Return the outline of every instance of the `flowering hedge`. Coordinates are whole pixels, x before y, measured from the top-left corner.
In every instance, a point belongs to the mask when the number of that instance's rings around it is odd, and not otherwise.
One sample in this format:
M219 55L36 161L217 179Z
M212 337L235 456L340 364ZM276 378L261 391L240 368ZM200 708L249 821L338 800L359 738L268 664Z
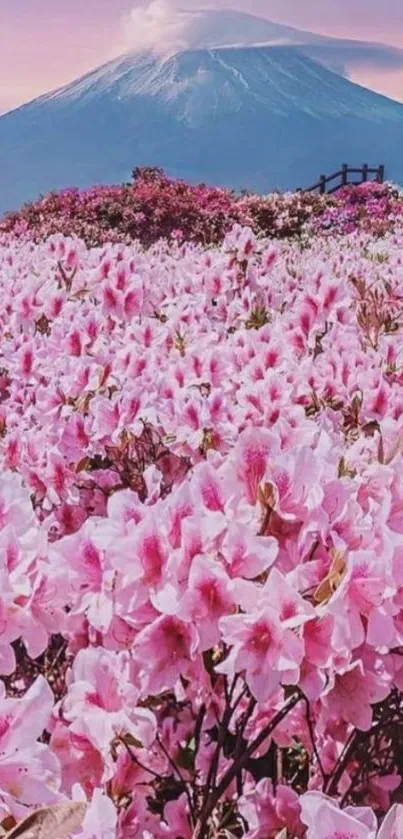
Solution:
M88 249L84 242L58 235L41 244L5 233L0 248L0 464L0 676L0 822L8 828L36 807L72 800L89 802L80 839L210 839L286 837L290 839L390 839L401 836L403 657L403 446L402 231L377 239L360 231L344 238L316 235L307 243L257 239L249 228L235 227L220 248L160 243L146 251L137 243Z
M358 188L346 187L333 196L322 196L309 193L275 193L265 196L236 194L227 190L202 185L194 186L170 179L159 169L138 169L133 172L133 183L119 186L101 186L82 191L74 188L47 195L0 220L0 235L28 236L37 243L57 233L79 237L90 247L111 243L130 243L137 238L146 248L161 239L192 242L207 245L221 243L235 223L251 227L255 234L275 238L293 238L307 232L311 233L331 231L332 235L349 233L359 229L381 236L402 222L403 214L403 197L394 187L370 182Z
M307 194L274 194L266 197L252 196L238 196L227 190L204 186L191 186L181 181L171 180L159 170L140 169L134 171L133 183L120 186L102 186L83 191L72 189L46 195L38 201L28 204L19 212L9 214L0 224L0 233L27 234L37 242L53 234L76 235L92 246L113 242L129 243L136 238L147 247L162 238L206 244L219 244L235 223L251 226L256 233L279 237L285 237L300 234L303 226L312 215L322 210L325 202L318 196Z

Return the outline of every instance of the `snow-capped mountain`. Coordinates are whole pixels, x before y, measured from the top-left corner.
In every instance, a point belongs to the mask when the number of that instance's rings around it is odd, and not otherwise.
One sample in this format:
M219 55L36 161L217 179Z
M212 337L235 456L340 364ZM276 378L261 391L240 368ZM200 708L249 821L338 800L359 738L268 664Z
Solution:
M0 210L10 209L48 189L126 181L135 165L162 165L170 174L188 179L263 191L273 188L296 187L316 179L321 171L335 170L343 159L353 163L386 164L389 177L403 181L403 106L360 87L302 54L296 46L226 47L189 50L163 58L150 53L143 55L128 54L99 68L75 82L38 99L0 118Z

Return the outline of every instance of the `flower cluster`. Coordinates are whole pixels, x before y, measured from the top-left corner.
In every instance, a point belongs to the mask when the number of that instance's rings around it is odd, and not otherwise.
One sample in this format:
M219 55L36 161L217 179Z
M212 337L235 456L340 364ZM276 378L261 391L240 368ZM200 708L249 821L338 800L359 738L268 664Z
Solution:
M0 677L0 822L18 821L34 807L70 800L89 802L80 839L217 839L225 837L311 839L392 839L401 835L403 656L403 291L402 234L395 231L378 240L360 230L345 238L314 235L309 242L257 238L249 227L234 226L220 247L160 242L145 251L140 244L114 243L89 250L83 241L58 234L40 244L6 233L0 246Z
M398 226L401 227L403 220L403 193L395 187L388 184L379 184L375 182L368 182L357 188L347 186L339 190L333 200L323 212L313 219L311 229L323 232L327 230L333 235L352 233L358 229L372 234L380 238Z

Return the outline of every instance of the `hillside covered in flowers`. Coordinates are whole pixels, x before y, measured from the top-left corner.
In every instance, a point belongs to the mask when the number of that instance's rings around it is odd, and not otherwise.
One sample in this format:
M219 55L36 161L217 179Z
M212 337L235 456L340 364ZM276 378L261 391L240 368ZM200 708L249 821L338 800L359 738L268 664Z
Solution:
M0 223L0 823L6 832L39 807L81 802L86 815L73 835L85 839L395 839L403 837L403 208L401 193L388 185L346 189L333 198L295 195L260 198L174 184L159 173L145 172L131 186L47 196Z

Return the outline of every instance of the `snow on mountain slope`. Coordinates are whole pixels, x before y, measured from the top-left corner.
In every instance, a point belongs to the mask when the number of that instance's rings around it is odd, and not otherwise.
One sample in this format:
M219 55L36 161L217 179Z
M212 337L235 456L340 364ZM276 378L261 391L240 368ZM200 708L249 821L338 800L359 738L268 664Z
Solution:
M195 119L208 122L215 111L225 112L266 108L273 114L286 115L297 110L319 118L349 114L373 121L386 119L400 120L403 109L394 102L350 83L302 55L299 50L288 47L233 47L188 51L164 58L158 58L151 54L144 55L130 54L117 59L89 73L81 79L42 97L31 105L25 106L27 114L33 107L53 105L57 108L76 102L82 105L104 97L117 102L124 102L147 96L175 114L176 119L191 122Z
M301 54L296 47L263 47L188 50L164 59L151 55L126 55L98 69L64 88L42 97L0 118L0 155L1 161L0 210L8 209L51 188L127 180L133 167L139 165L159 165L175 176L261 191L276 187L296 187L315 179L321 171L337 168L342 158L354 163L386 164L389 176L403 181L403 106L353 84Z
M329 68L347 76L357 66L361 67L366 64L374 70L395 69L403 68L403 51L391 46L363 41L334 38L274 22L255 15L228 9L201 8L190 10L179 10L175 12L174 29L179 33L176 51L182 50L185 43L187 50L214 48L226 46L254 46L259 45L282 46L298 46L305 55L319 61ZM159 31L158 49L164 49L164 33ZM166 44L170 49L172 35L171 29L167 34Z

